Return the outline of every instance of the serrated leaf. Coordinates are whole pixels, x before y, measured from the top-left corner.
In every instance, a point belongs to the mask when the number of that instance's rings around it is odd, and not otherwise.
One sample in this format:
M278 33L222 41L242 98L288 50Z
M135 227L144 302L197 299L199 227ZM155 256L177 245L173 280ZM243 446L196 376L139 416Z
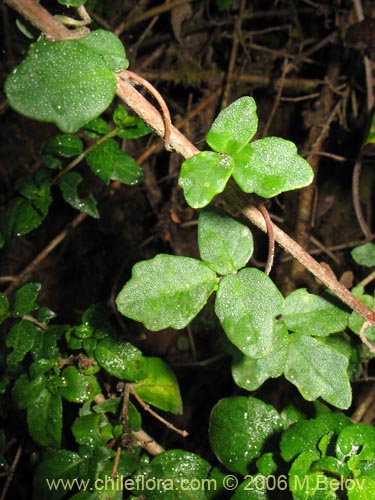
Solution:
M277 411L271 406L253 397L236 396L231 398L224 398L215 405L211 413L209 428L209 439L211 447L216 456L230 471L247 474L249 465L263 453L272 446L272 441L276 441L277 434L282 430L283 426L281 418Z
M27 407L27 421L29 432L34 441L40 445L46 447L59 448L61 443L62 423L62 401L61 397L53 394L46 388L41 390L41 392L38 398L32 404Z
M79 185L82 181L82 177L79 173L75 172L69 172L60 179L59 183L62 193L64 200L68 203L74 208L95 218L99 218L99 215L95 200L91 194L84 199L81 198L78 192Z
M292 331L308 335L323 336L342 331L346 328L349 316L348 312L340 308L333 303L333 297L329 295L318 296L310 293L305 289L297 289L286 297L283 316L286 326Z
M89 122L83 127L83 131L86 136L92 138L98 138L110 132L109 124L102 118L98 117L99 118L95 118Z
M5 90L11 106L17 111L32 119L54 123L64 132L73 133L90 121L100 115L109 105L114 97L116 86L116 80L113 72L125 69L128 65L124 49L120 41L113 33L103 30L92 31L88 36L79 39L59 42L50 42L43 39L31 45L27 57L20 65L15 68L6 81Z
M250 229L244 224L230 216L224 211L214 207L207 207L201 211L198 223L198 245L201 258L213 269L219 274L224 275L232 273L240 269L246 265L253 252L253 238Z
M60 156L66 158L70 158L74 156L78 156L83 150L83 141L78 137L74 135L68 134L59 134L47 140L42 146L40 152L42 158L47 155L48 157L49 155Z
M113 120L115 125L121 129L117 134L117 136L123 139L133 139L137 138L142 137L151 133L152 129L148 127L142 119L136 116L132 116L128 114L122 105L119 105L116 109L113 114Z
M130 343L125 341L116 340L111 337L106 337L97 344L94 352L95 358L99 365L107 371L111 375L121 380L136 381L146 377L147 373L147 360L143 357L142 352Z
M112 430L112 426L109 422L105 414L89 414L77 418L72 425L72 433L77 443L95 448L99 446L106 445L109 440L113 438Z
M82 374L75 366L68 366L62 371L61 375L64 386L59 389L60 395L65 399L72 402L82 403L88 400L92 400L95 396L101 392L100 386L95 376Z
M182 163L179 179L179 186L183 189L185 198L188 204L194 208L201 208L207 205L215 196L223 191L232 173L234 165L231 157L227 155L222 155L214 152L204 151L189 158Z
M82 457L73 451L61 449L62 450L48 450L44 452L42 459L35 472L33 487L33 498L53 500L59 500L66 496L67 492L66 487L62 484L57 485L56 489L51 486L57 478L62 480L73 481L80 477L79 472L80 465L84 463L86 458Z
M159 358L153 357L147 358L147 377L133 384L135 390L140 397L145 401L162 410L177 414L182 414L182 401L177 380L173 372L165 362Z
M277 195L283 192L303 187L309 185L313 179L313 172L308 162L298 155L295 144L282 138L274 137L267 137L262 139L255 141L248 145L239 152L233 155L234 165L233 177L242 190L247 193L255 193L265 198L269 198Z
M32 350L37 337L41 330L36 325L29 321L19 321L13 325L8 334L6 340L7 347L13 348L12 352L8 355L7 360L8 364L13 368L16 368L18 364L22 362L27 353Z
M276 316L282 312L284 301L282 295L271 280L265 273L253 268L244 268L235 275L227 275L220 281L215 303L215 311L229 340L245 355L255 358L260 358L268 354L271 350L274 337L274 321Z
M143 171L131 156L121 151L118 143L113 139L108 139L91 151L87 156L87 162L94 174L99 176L106 184L109 184L110 180L118 180L123 183L133 185L143 180Z
M206 138L207 144L214 150L221 153L233 154L241 150L250 140L256 133L258 122L256 111L256 104L254 98L247 96L240 98L221 111L213 123L208 132Z
M143 323L149 330L156 331L168 328L183 329L196 316L206 303L210 295L217 287L216 273L203 263L193 258L160 254L152 259L137 263L133 268L132 277L117 296L116 303L120 313L132 319Z
M49 206L52 200L50 196L39 203L42 209L41 211L33 200L29 200L22 197L16 197L11 200L2 218L1 225L5 240L7 241L14 237L23 235L30 232L41 224L47 215Z
M334 413L330 412L321 415L315 419L298 421L290 426L282 435L280 442L280 448L283 459L288 462L301 453L306 452L313 452L315 456L319 456L318 445L322 437L328 434L333 434L338 435L345 427L353 425L350 418L341 413Z
M368 242L355 248L350 252L354 260L357 264L369 267L375 266L375 243Z
M257 359L246 356L239 352L234 358L231 369L234 382L238 386L249 391L253 391L259 388L267 379L279 377L284 371L289 345L287 328L282 324L276 324L273 342L271 350L266 356Z
M327 346L318 339L306 335L298 334L293 334L289 336L290 341L289 350L284 374L287 380L296 385L303 397L309 401L312 401L320 397L329 403L341 409L346 409L350 406L352 397L351 388L348 375L348 361L347 357Z
M133 495L144 495L147 500L192 500L206 500L205 481L212 466L197 454L176 449L166 451L153 458L150 464L142 468L133 476L134 480L135 488L132 492ZM146 484L158 484L162 487L148 488Z
M35 310L39 307L36 301L38 297L41 287L41 283L28 283L15 292L13 308L13 317L21 317Z

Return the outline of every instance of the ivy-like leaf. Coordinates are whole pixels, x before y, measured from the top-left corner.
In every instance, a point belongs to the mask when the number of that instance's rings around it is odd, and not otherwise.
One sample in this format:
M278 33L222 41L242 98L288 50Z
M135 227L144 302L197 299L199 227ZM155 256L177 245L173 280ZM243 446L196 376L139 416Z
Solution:
M271 447L272 440L283 428L282 419L276 410L271 406L253 397L236 396L231 398L224 398L215 405L211 413L209 428L209 439L211 447L216 456L230 471L247 474L249 465L257 458L266 451L265 447Z
M288 295L285 301L285 308L283 314L284 321L288 328L294 332L318 336L323 336L342 331L346 328L350 313L332 303L333 297L329 295L323 296L319 296L308 293L306 289L298 289Z
M95 200L91 194L85 199L83 199L79 196L78 191L79 184L82 182L82 176L77 172L69 172L60 179L59 183L62 193L64 200L68 203L74 208L95 218L99 218L99 215Z
M233 154L241 150L250 140L256 133L258 122L256 111L256 104L254 98L247 96L240 98L221 111L218 116L214 121L207 134L206 139L207 144L214 150L221 153Z
M136 381L143 379L147 376L147 359L143 356L141 351L130 343L125 341L116 340L111 337L106 337L97 344L94 352L95 358L99 365L105 369L109 374L121 380Z
M75 366L69 366L63 369L61 376L64 386L60 387L59 390L60 395L65 399L72 402L82 403L88 400L92 400L95 396L101 392L100 386L95 376L82 374Z
M246 356L241 353L236 354L232 363L232 375L235 383L240 387L249 391L253 391L257 389L269 378L277 378L283 374L288 353L289 342L288 341L288 332L284 324L276 324L273 342L271 350L266 356L257 359Z
M355 248L351 252L351 254L356 263L363 266L371 267L375 266L375 243L368 242Z
M147 359L147 377L139 381L133 385L138 395L145 401L153 405L162 410L177 414L182 414L182 401L177 380L173 372L165 362L159 358L151 357Z
M320 397L329 403L341 409L346 409L350 406L352 394L348 374L348 361L347 357L326 345L318 339L309 336L295 333L289 336L290 342L288 356L284 374L286 378L298 388L304 398L310 402Z
M11 106L17 111L32 119L54 123L64 132L73 133L87 123L101 114L109 105L114 97L116 86L116 80L113 73L127 68L128 64L123 46L120 41L113 33L103 30L92 31L88 36L79 39L59 42L50 42L43 39L31 45L27 57L20 65L15 68L6 81L5 90Z
M282 295L271 280L265 273L253 268L245 268L235 275L227 275L220 282L215 303L215 311L229 340L245 355L255 358L260 358L268 354L272 348L274 336L274 318L282 312L284 301Z
M227 155L208 151L204 151L193 156L184 161L180 170L179 185L183 189L185 198L188 204L194 208L201 208L207 205L215 196L223 191L232 173L234 165L231 157Z
M181 329L188 325L204 306L212 292L217 288L216 274L206 265L200 261L192 258L160 254L152 259L137 263L133 268L132 277L117 296L116 303L120 313L132 319L143 323L149 330L156 331L170 327L177 329Z
M308 162L298 155L296 145L289 141L276 137L267 137L262 139L255 141L248 145L239 152L233 155L234 165L233 177L244 192L251 193L255 193L265 198L269 198L277 195L283 192L303 187L311 183L313 179L313 172Z
M91 151L87 156L87 162L94 174L98 175L106 184L109 184L110 180L118 180L123 183L133 185L143 180L143 171L131 156L121 151L118 143L112 139L108 139Z
M245 266L253 253L253 238L250 229L244 224L236 220L222 210L212 207L207 207L201 211L198 223L198 245L201 258L213 269L220 275L226 275L238 270Z

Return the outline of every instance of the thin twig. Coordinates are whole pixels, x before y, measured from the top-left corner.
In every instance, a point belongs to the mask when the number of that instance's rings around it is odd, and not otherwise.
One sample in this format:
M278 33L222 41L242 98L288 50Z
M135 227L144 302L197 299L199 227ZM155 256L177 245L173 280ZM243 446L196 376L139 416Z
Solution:
M137 444L146 450L150 455L155 456L159 455L165 451L165 449L150 436L143 430L137 431L132 430L131 433L133 437L137 440Z
M7 472L8 472L7 478L2 491L0 498L0 500L5 500L9 488L12 481L19 461L21 457L22 451L22 445L20 444L15 455L14 459L10 468Z
M360 152L354 167L352 177L352 196L355 213L357 219L361 229L367 241L370 241L374 238L367 223L364 216L361 205L360 198L360 191L359 187L361 170L362 170L362 153Z
M359 336L361 340L369 349L372 354L375 354L375 345L371 344L367 339L365 335L365 332L368 327L371 326L369 322L367 321L365 321L362 326L359 332Z
M268 133L269 128L272 122L278 108L280 104L282 94L287 73L287 68L288 66L287 61L285 58L284 62L281 76L279 81L276 98L275 98L272 109L269 116L266 124L264 128L262 133L262 137L264 137L269 134Z
M159 92L146 80L132 71L125 70L119 74L120 78L130 79L141 85L148 90L158 103L162 112L163 119L164 123L164 135L165 147L169 152L171 149L170 143L171 129L171 118L169 110L163 98Z
M177 428L172 424L158 414L146 403L143 400L137 393L136 390L132 384L128 384L130 388L130 392L134 395L139 404L141 405L144 410L148 412L155 418L161 422L168 428L179 434L184 437L188 436L189 434L186 430L182 430Z
M258 205L260 211L263 215L267 230L268 238L268 251L267 262L265 268L265 274L269 275L273 265L275 252L275 242L273 228L273 224L268 211L265 206L263 202L259 202Z

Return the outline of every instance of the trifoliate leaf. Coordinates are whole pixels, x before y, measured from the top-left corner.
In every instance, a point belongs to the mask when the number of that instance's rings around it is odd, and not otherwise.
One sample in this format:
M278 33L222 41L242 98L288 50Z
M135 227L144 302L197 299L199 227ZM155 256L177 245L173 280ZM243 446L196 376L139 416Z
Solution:
M217 288L216 273L198 259L160 254L152 259L138 263L133 267L132 278L126 284L117 297L116 301L118 309L122 315L143 323L150 330L155 331L164 329L169 327L177 329L181 329L188 325L203 307L211 294Z
M292 331L309 335L323 336L342 331L346 328L349 316L349 312L339 307L333 303L333 297L327 294L322 296L308 293L306 289L298 289L288 295L285 301L285 308L283 313L283 317L286 325Z
M212 207L207 207L201 211L198 224L198 244L201 257L207 264L219 274L224 275L231 273L240 269L246 265L253 252L253 238L250 229L244 224L230 216L222 210Z
M308 162L298 155L296 145L289 141L276 137L267 137L262 139L255 141L248 145L239 152L233 155L234 165L233 177L244 192L251 193L255 193L265 198L269 198L277 195L283 192L303 187L309 185L313 179L313 172Z
M184 161L181 168L179 180L179 186L183 189L185 198L188 204L194 208L201 208L207 205L215 196L223 191L233 171L233 161L231 157L225 154L220 154L208 151L204 151L193 156Z
M220 282L215 303L215 311L229 340L245 355L255 358L260 358L266 355L271 351L274 338L274 321L276 316L282 312L284 301L282 295L268 276L259 270L252 268L245 268L235 275L227 275Z
M220 153L226 153L229 155L240 151L250 140L256 133L258 122L256 111L256 103L252 97L245 96L240 98L221 111L217 118L216 118L207 134L206 139L207 144L214 150Z
M351 388L348 375L348 361L347 357L326 345L318 339L309 336L295 333L289 336L290 342L287 361L284 374L286 378L298 388L304 398L310 402L320 397L329 403L341 409L346 409L350 406L352 397Z

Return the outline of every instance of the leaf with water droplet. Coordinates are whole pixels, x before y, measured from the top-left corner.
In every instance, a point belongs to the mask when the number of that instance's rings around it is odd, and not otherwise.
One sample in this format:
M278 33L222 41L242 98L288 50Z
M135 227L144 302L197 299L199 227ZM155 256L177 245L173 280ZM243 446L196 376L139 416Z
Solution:
M169 327L179 329L186 327L205 305L210 295L217 287L216 273L206 265L197 259L185 257L160 254L152 259L137 263L133 268L132 277L125 285L118 295L116 301L118 309L121 314L144 324L149 330L158 331Z
M220 400L214 407L211 413L209 428L209 439L211 447L216 456L230 471L240 473L244 475L248 473L250 464L277 443L279 433L283 428L282 419L276 410L271 406L253 397L237 396Z
M59 185L61 189L64 200L68 203L74 208L95 218L99 218L99 214L94 197L90 193L85 199L81 198L78 192L79 185L82 181L82 176L77 172L67 172L59 181Z
M256 104L254 98L247 96L240 98L221 111L211 126L207 134L206 139L207 144L214 150L221 153L233 154L241 150L250 140L256 133L258 122L256 111Z
M173 372L165 362L159 358L149 357L147 360L147 377L133 384L138 395L145 401L153 405L162 410L177 414L182 414L182 401L177 380Z
M82 373L74 366L68 366L62 371L61 376L65 386L59 388L59 392L62 397L68 401L79 403L82 403L88 400L91 400L102 391L95 376L91 375L86 375Z
M311 294L305 289L298 289L288 295L285 301L285 308L283 313L283 317L286 325L292 331L309 335L323 336L342 331L346 328L349 316L349 312L335 303L336 299L331 295L327 293L321 296Z
M12 370L16 370L18 366L23 360L27 353L32 350L40 330L35 324L29 321L19 321L14 324L10 330L6 338L6 346L13 349L7 356L8 369Z
M91 151L87 156L87 162L94 174L98 175L106 184L109 184L110 180L118 180L125 184L133 185L143 180L143 171L131 156L121 151L118 143L112 139L108 139Z
M106 445L109 440L113 438L112 427L110 424L106 415L102 413L98 414L89 414L78 417L74 422L71 429L76 442L81 445L85 445L94 448L99 446Z
M251 231L246 225L230 216L224 211L214 207L207 207L202 210L199 217L198 226L198 244L201 257L206 263L220 275L225 275L238 270L245 266L253 252L253 239Z
M307 335L294 333L289 336L290 344L284 374L287 380L296 385L304 398L310 402L320 397L329 403L341 409L347 409L351 403L352 395L348 372L348 358L332 347L327 345L318 338L311 337Z
M27 57L9 76L5 85L5 90L11 106L17 111L32 119L54 123L64 132L73 133L90 121L100 115L110 104L114 96L116 88L116 80L113 72L128 68L128 62L125 56L125 51L119 39L111 32L104 30L97 30L80 39L57 42L50 42L43 39L31 45Z
M183 190L186 201L192 208L201 208L207 205L215 196L223 191L233 171L233 159L228 155L223 155L215 152L205 151L193 156L184 161L180 170L179 185Z
M61 444L62 422L62 401L61 397L54 394L45 388L41 392L38 398L34 400L32 404L27 407L27 422L29 433L36 443L44 447L48 447L59 448Z
M245 147L237 153L233 155L234 166L233 177L242 190L247 193L255 193L265 198L269 198L277 195L283 192L303 187L309 185L313 179L313 172L308 162L298 155L295 144L282 138L274 137L267 137L262 139L255 141Z
M15 292L12 315L15 317L21 317L35 310L39 307L36 301L38 297L41 287L41 283L28 283Z
M274 322L277 315L281 314L284 303L283 297L270 278L262 271L252 268L244 268L235 275L227 275L220 282L215 303L215 311L229 340L245 355L255 358L260 358L268 354L271 350L274 337Z

